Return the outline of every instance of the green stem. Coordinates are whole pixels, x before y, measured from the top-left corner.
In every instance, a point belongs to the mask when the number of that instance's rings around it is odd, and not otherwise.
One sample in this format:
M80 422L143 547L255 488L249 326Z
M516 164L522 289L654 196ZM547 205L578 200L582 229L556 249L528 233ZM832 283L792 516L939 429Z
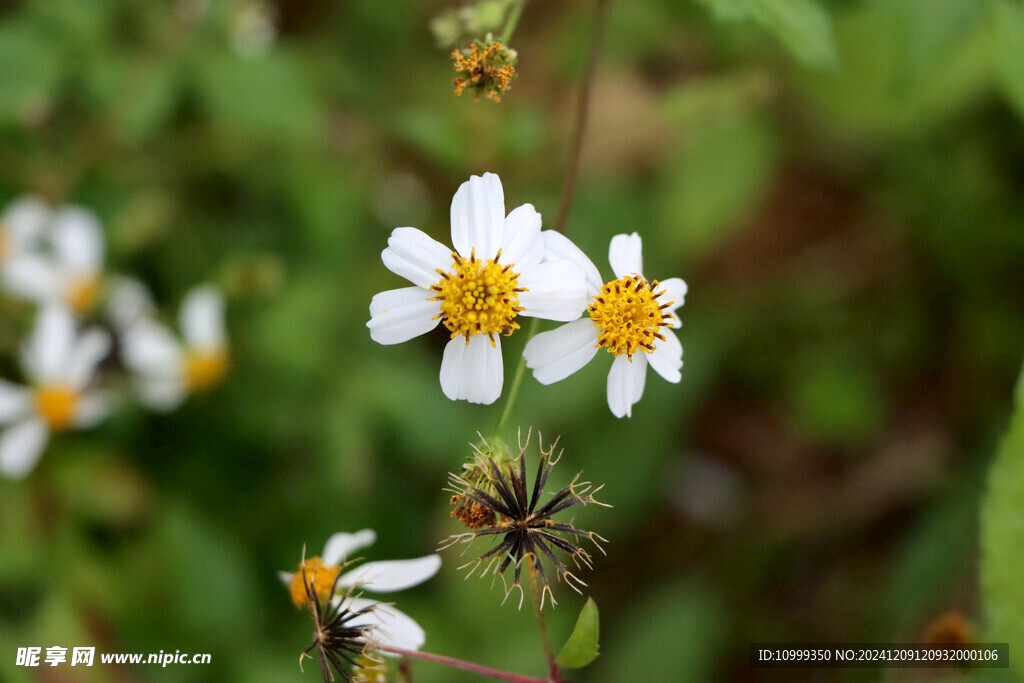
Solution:
M501 37L501 43L507 48L514 32L525 7L526 0L519 0L513 3Z
M556 683L562 683L560 668L555 659L548 632L542 606L542 596L538 584L532 557L526 556L528 572L531 583L534 605L537 616L539 628L549 669L549 679Z
M502 438L520 389L526 368L526 361L520 354L515 374L496 428L494 434L497 438ZM536 335L540 322L538 318L532 318L526 331L527 341Z

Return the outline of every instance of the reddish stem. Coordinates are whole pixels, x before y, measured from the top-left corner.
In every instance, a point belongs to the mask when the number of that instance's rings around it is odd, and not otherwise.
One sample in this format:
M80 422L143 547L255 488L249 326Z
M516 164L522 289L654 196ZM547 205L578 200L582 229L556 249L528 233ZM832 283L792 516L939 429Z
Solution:
M543 679L517 674L446 656L406 649L393 646L375 643L372 649L380 651L450 666L475 673L515 683L551 683L549 679Z

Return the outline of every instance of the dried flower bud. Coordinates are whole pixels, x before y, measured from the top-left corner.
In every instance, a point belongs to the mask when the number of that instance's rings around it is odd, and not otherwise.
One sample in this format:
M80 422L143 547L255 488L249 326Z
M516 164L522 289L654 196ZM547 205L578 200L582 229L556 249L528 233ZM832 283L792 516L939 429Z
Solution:
M455 50L452 54L455 70L459 75L454 81L455 93L458 97L467 88L473 91L476 101L484 93L495 102L500 102L502 94L508 89L511 82L516 76L517 54L515 50L504 46L499 41L492 41L489 34L486 41L475 40L469 49Z

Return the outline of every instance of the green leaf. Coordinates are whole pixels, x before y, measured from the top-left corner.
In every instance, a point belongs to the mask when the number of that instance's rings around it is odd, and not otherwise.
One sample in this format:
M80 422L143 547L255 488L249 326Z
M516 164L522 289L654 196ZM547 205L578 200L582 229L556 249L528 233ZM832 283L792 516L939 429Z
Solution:
M598 608L592 598L588 598L580 613L573 631L555 660L559 665L566 668L582 668L591 663L599 655L599 617Z
M746 19L752 19L774 35L799 61L807 66L835 68L839 61L833 37L830 15L814 0L698 0L707 7L717 19L724 21Z
M987 638L994 642L1009 642L1011 650L1024 649L1024 584L1021 580L1024 561L1021 551L1024 546L1024 371L1017 382L1015 406L1008 428L989 473L988 490L982 503L981 514L981 578L982 596L990 630ZM1015 668L1023 668L1019 659L1014 662Z
M996 72L1004 92L1019 115L1024 117L1024 51L1024 7L1004 0L992 0L990 5L995 35L993 45Z

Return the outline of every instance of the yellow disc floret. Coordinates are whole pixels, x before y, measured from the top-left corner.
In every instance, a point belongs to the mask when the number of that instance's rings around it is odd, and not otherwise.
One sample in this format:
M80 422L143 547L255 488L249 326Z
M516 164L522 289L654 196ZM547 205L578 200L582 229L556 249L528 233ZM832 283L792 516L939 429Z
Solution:
M669 324L671 315L664 312L673 302L659 303L658 299L666 290L658 290L659 284L656 280L649 283L641 276L633 274L605 284L588 308L589 315L598 330L598 346L605 347L616 356L625 354L631 359L632 354L640 350L647 352L653 351L657 340L665 341L665 337L659 330Z
M490 338L493 347L495 334L510 334L520 326L514 319L524 309L519 306L518 294L528 290L518 287L518 274L512 270L513 264L499 265L500 249L496 257L485 262L475 258L475 251L468 260L461 258L457 253L453 253L453 266L449 272L437 270L442 279L430 289L437 294L433 299L441 302L439 315L451 333L451 337L464 336L468 344L470 336L485 334Z
M304 582L312 586L318 599L322 601L330 598L334 584L341 570L341 566L326 566L318 555L302 562L294 575L290 584L290 593L294 604L298 607L302 607L310 602Z
M98 300L102 287L102 278L98 275L88 275L73 279L64 292L65 301L72 310L79 313L83 313L92 309Z
M49 384L37 388L35 392L35 403L37 412L49 426L50 428L58 431L67 429L73 425L80 397L78 392L68 386L57 384Z
M227 350L222 348L210 350L199 350L191 349L186 352L184 363L184 380L188 389L192 391L202 391L217 385L223 378L227 372L229 360Z

